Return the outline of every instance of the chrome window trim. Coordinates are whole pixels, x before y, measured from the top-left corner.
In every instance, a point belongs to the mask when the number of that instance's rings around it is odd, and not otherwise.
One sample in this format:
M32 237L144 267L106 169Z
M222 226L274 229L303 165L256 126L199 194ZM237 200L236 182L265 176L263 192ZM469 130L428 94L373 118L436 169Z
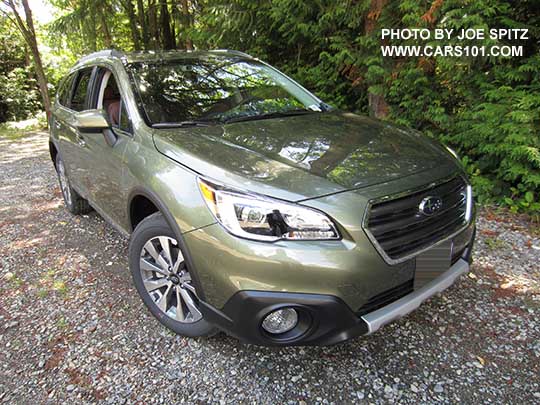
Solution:
M395 265L407 261L428 250L453 238L468 228L472 222L472 211L469 218L465 220L464 225L456 231L440 240L432 244L415 251L405 256L398 259L393 259L388 256L368 227L369 218L373 204L390 201L408 196L437 186L450 181L457 177L461 177L466 186L467 193L471 193L470 185L466 178L460 174L454 174L425 185L403 191L399 193L385 196L369 200L367 207L365 211L362 223L362 227L365 233L379 254L388 265ZM473 196L466 195L466 201Z

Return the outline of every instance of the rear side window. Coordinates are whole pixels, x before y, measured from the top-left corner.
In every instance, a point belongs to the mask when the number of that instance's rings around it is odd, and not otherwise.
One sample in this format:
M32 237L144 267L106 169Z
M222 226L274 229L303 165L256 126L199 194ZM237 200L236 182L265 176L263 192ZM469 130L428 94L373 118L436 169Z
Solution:
M68 108L71 106L69 105L70 99L69 101L74 75L75 74L71 74L62 81L59 87L59 89L57 95L57 99L60 105L61 105Z
M86 98L88 93L90 80L93 68L85 69L80 71L77 77L74 91L73 95L71 99L71 109L78 111L83 111L86 107Z

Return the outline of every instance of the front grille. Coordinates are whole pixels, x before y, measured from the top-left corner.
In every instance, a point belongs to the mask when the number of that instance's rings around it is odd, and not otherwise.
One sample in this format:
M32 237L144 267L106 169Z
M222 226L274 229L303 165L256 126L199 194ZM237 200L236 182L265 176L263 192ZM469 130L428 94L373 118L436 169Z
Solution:
M376 203L371 206L367 219L367 230L377 246L393 261L407 258L431 246L462 229L466 222L467 198L467 184L461 176L457 176L440 184L430 186L421 190L405 196ZM419 207L423 199L429 196L442 198L442 207L432 215L428 216L421 212Z
M412 292L413 292L414 283L413 279L408 281L391 289L385 291L381 293L370 298L366 304L365 304L357 311L357 315L360 316L371 312L390 304L395 301Z

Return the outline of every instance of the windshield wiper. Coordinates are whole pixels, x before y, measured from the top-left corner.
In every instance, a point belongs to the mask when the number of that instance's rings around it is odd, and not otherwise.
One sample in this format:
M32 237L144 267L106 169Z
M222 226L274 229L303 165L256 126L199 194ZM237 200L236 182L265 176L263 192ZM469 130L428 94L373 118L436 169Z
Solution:
M221 121L224 123L229 123L245 121L258 120L276 118L308 114L319 113L318 111L308 110L291 110L289 111L280 111L267 113L256 115L234 117Z
M213 124L211 122L201 121L192 120L192 121L170 122L164 122L152 124L152 128L161 129L171 128L192 127L194 126L207 127Z
M161 129L188 127L206 127L220 123L224 124L229 123L245 121L258 120L276 118L307 114L320 113L319 111L309 110L291 110L287 111L279 111L247 116L233 117L225 119L220 122L216 120L204 120L206 121L198 120L189 120L177 122L163 122L152 124L152 128Z
M318 105L322 112L327 112L332 110L332 106L326 103L321 101Z

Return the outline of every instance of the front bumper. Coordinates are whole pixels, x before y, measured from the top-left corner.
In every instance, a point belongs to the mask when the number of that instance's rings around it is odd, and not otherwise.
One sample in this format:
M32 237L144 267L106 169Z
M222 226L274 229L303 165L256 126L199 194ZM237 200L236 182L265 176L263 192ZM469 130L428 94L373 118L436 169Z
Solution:
M363 321L367 324L368 334L375 332L383 326L393 321L401 318L407 315L416 309L425 301L434 295L443 291L453 284L459 276L469 271L469 263L463 259L459 259L450 269L443 273L437 278L433 280L421 288L394 302L382 308L362 316Z
M413 257L401 263L390 265L384 260L366 235L357 213L365 211L367 202L361 195L351 191L303 203L330 214L339 226L343 239L333 241L282 241L266 243L234 237L218 223L183 234L200 283L196 288L205 294L201 307L206 319L228 333L246 342L262 345L330 345L361 335L372 333L383 325L412 311L428 298L452 284L459 275L467 271L475 228L473 219L466 229L452 238L453 254L450 268L428 284L413 292L417 258ZM262 330L261 323L269 313L283 307L293 307L299 309L301 321L299 329L282 336L272 336ZM390 195L390 184L373 191L372 195ZM412 186L425 184L425 178L420 175Z
M386 324L405 316L420 306L423 302L452 285L459 276L469 271L469 263L462 257L454 263L447 271L421 288L379 309L359 317L339 298L328 295L288 293L257 291L241 291L235 294L220 311L202 301L201 306L205 318L231 335L245 342L261 345L332 345L360 335L371 334ZM300 315L299 326L283 336L271 336L260 327L264 317L274 310L286 307L296 308Z

